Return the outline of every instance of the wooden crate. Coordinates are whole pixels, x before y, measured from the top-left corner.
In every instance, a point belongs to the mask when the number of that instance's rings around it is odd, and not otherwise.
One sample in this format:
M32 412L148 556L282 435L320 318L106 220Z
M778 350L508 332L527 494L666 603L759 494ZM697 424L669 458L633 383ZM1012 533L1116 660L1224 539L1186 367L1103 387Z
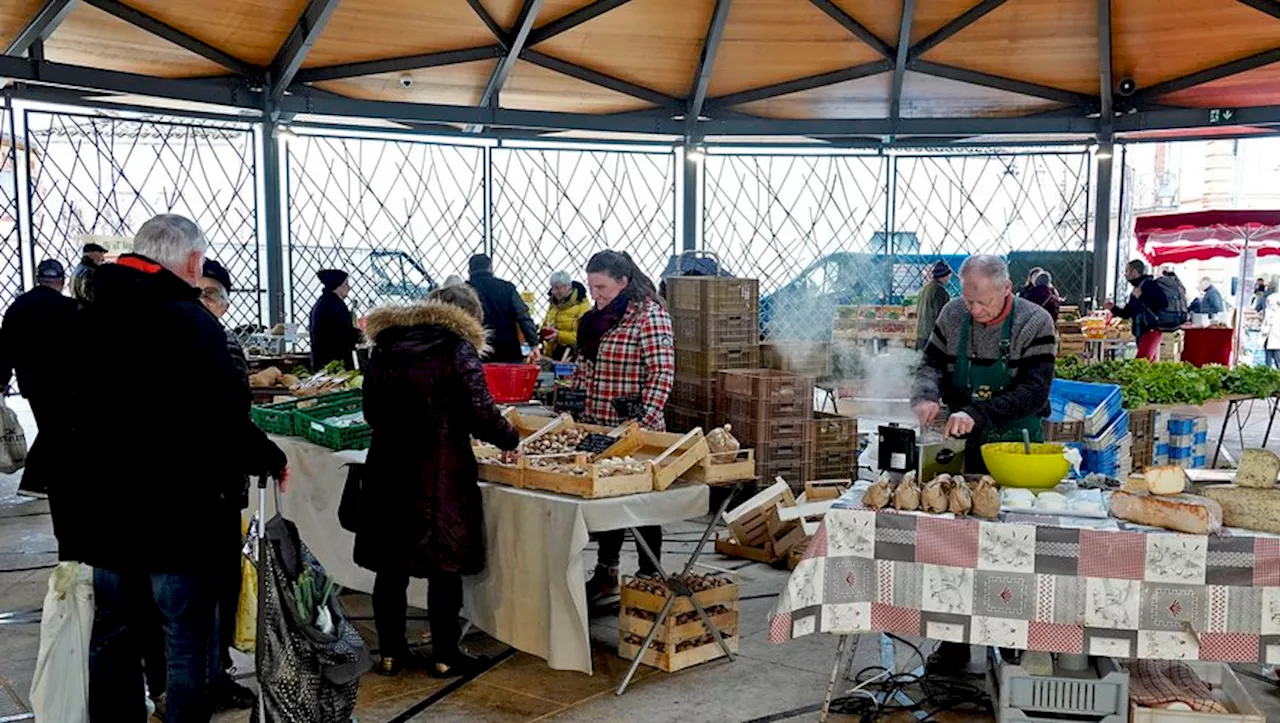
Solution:
M713 640L712 642L679 652L673 652L669 650L659 651L652 648L644 653L642 663L666 672L674 672L723 657L725 651ZM627 641L627 633L620 633L619 656L628 660L634 659L640 650L638 645ZM738 636L725 637L725 643L735 655L738 651Z
M642 493L652 491L654 486L653 465L648 461L643 462L645 469L644 473L604 476L605 465L601 462L587 462L585 453L568 453L564 454L531 456L527 458L521 487L593 499ZM554 471L538 466L538 460L561 461L562 457L586 467L588 471L586 475L577 475Z
M715 485L742 480L749 480L757 477L754 449L747 448L731 452L710 453L703 460L686 471L680 478L686 481Z
M789 506L795 506L795 498L790 488L785 481L779 480L737 507L725 513L724 518L730 530L739 542L748 546L762 546L768 538L767 517L772 514L779 503Z
M478 465L478 476L480 480L508 485L515 487L522 487L524 483L525 464L523 458L513 466L501 465L494 462L500 455L501 451L491 445L481 444L472 446Z
M640 435L645 445L631 454L634 458L648 460L653 466L653 489L657 491L666 490L679 478L707 458L709 451L707 440L701 428L695 428L684 434L666 433L643 430Z
M788 507L776 507L773 514L767 517L766 524L774 550L778 556L788 555L797 545L804 545L816 532L822 518L835 502L833 499Z
M838 479L824 479L805 482L805 491L804 495L806 503L837 499L852 486L853 482L852 478L842 478Z
M668 595L672 594L670 588L660 581L649 579L641 580L631 576L623 576L622 580L620 605L621 609L637 609L657 614L662 611L666 604ZM727 583L705 590L695 592L693 596L704 609L720 605L728 605L737 606L740 596L740 589L736 577L731 573L713 573L714 577L725 579ZM694 611L693 603L686 597L678 597L672 607L670 614L675 616ZM637 583L666 590L664 594L660 594L636 587Z
M771 543L766 542L763 546L755 547L744 545L731 536L718 536L715 542L715 549L717 553L725 556L732 557L770 564L781 558L775 554Z
M710 632L697 612L681 614L685 617L694 616L690 622L678 623L679 615L672 614L667 616L655 639L663 643L672 644L700 637ZM633 609L621 607L619 617L619 629L624 635L628 633L644 638L653 627L653 620L635 614ZM726 605L723 610L713 614L708 610L713 626L725 637L736 636L738 629L739 613L736 602L730 606Z

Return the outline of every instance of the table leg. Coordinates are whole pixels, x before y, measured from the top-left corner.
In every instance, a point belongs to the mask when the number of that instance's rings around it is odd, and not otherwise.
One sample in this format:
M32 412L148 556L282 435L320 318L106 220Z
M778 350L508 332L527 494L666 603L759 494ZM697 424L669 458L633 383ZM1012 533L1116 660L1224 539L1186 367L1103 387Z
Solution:
M1278 412L1280 412L1280 396L1274 396L1266 400L1270 411L1267 425L1262 442L1262 447L1266 448L1273 425Z
M819 723L825 723L829 714L829 709L833 699L835 685L845 653L849 638L849 635L840 635L838 639L838 646L829 680L820 712Z
M730 503L741 489L744 481L740 480L734 482L730 492L721 503L716 513L710 520L684 569L684 575L688 575L692 569L714 531L715 526L722 517Z
M615 694L620 697L629 685L651 643L656 636L660 628L671 611L677 596L673 595L669 596L662 610L655 620L651 629L639 649L635 658L632 662L627 673Z
M1215 469L1225 440L1225 436L1230 418L1237 412L1237 404L1236 400L1230 400L1224 418L1212 463L1211 467Z

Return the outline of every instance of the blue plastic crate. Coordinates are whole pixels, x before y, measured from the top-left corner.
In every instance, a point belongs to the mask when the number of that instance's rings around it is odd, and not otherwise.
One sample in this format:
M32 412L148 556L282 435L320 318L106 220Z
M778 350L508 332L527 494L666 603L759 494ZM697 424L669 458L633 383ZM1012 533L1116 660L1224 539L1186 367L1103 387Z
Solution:
M1188 459L1194 456L1192 448L1186 447L1171 447L1169 453L1170 458L1174 460Z
M1198 431L1194 433L1194 444L1207 444L1207 431Z
M1102 433L1122 408L1122 391L1118 385L1081 382L1058 379L1054 379L1051 386L1050 395L1051 412L1049 420L1056 422L1067 421L1065 414L1068 404L1075 404L1085 408L1084 431L1085 436L1095 436Z
M1160 442L1155 445L1155 455L1167 458L1169 456L1171 447L1167 442Z
M1198 469L1204 469L1206 466L1206 455L1198 455L1192 458L1192 467Z
M1087 449L1096 450L1105 449L1115 444L1122 438L1129 434L1130 428L1130 414L1122 409L1119 414L1115 416L1109 425L1099 435L1086 437L1084 444Z
M1192 435L1196 431L1195 426L1195 418L1181 415L1175 415L1170 418L1168 425L1168 430L1171 435Z
M553 365L553 370L555 378L571 377L576 371L577 366L575 363L561 362L555 362Z

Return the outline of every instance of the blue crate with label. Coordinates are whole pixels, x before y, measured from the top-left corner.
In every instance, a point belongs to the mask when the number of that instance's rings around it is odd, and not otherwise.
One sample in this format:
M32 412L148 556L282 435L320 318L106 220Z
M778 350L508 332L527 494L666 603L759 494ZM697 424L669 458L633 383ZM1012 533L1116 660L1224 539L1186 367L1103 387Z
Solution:
M1085 435L1095 436L1103 432L1122 409L1121 389L1118 385L1100 384L1054 379L1050 390L1051 422L1074 421L1082 421Z
M1194 443L1198 445L1202 445L1207 444L1207 431L1198 431L1194 433Z
M1084 444L1086 448L1092 450L1102 450L1111 447L1120 439L1128 435L1130 426L1130 414L1126 411L1122 410L1101 433L1095 436L1085 437Z
M1176 434L1171 436L1169 442L1171 448L1189 448L1193 447L1195 443L1195 439L1193 434Z
M1188 447L1171 447L1169 455L1171 459L1176 460L1189 459L1194 456L1193 450Z
M1159 456L1168 457L1170 452L1170 445L1166 442L1158 442L1155 446L1154 455Z
M1171 435L1187 435L1194 434L1195 430L1194 418L1179 415L1175 415L1170 418L1167 428Z

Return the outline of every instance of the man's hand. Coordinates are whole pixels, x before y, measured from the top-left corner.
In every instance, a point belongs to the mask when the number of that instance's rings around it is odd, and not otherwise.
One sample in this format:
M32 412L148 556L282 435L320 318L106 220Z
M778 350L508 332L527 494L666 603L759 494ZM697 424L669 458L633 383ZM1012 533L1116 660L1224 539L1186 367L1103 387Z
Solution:
M280 492L284 494L287 490L288 483L290 476L290 468L286 465L278 474L277 480Z
M538 364L542 357L541 351L536 346L531 349L530 354L526 357L525 362L527 364Z
M1114 309L1115 305L1114 301L1108 300L1104 303L1104 309L1108 311Z
M516 464L523 456L523 450L517 448L517 449L509 451L503 451L500 456L500 460L505 464Z
M912 408L919 422L922 426L931 424L936 419L941 407L939 402L925 400L916 403Z
M947 421L943 432L945 438L958 438L968 434L975 428L975 420L968 414L962 411L951 414Z
M1141 285L1137 285L1139 286L1135 286L1132 292L1133 296L1140 298L1142 294L1141 289Z

